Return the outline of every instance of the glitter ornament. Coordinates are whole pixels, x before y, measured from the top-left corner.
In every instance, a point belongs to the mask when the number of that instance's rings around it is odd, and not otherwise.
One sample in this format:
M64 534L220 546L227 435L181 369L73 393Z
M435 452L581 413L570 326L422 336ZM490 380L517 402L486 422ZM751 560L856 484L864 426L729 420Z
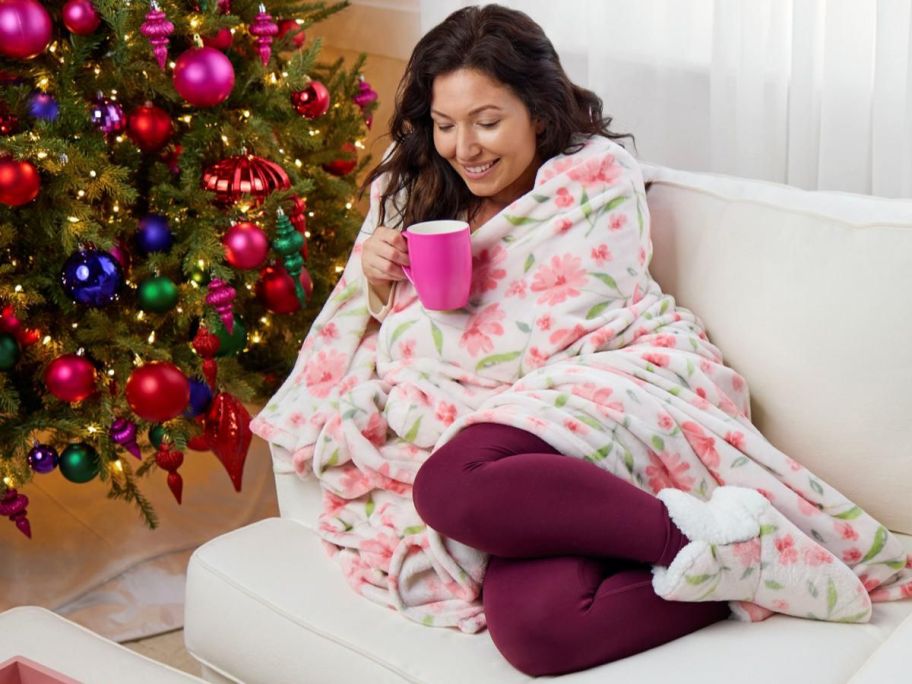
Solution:
M216 201L223 204L233 204L248 196L255 205L260 205L271 192L291 187L289 176L279 164L251 154L243 154L226 158L208 167L203 174L203 189L216 193Z
M206 297L206 303L215 310L226 329L229 334L233 331L234 325L234 316L232 306L234 300L236 296L236 290L224 281L218 278L214 278L208 285L208 293Z
M328 89L321 81L312 80L304 90L291 92L291 103L298 114L308 119L314 119L323 115L327 112L330 106L330 94Z
M259 4L258 13L248 29L249 33L256 36L256 43L261 61L264 67L268 64L271 56L271 45L275 36L279 33L279 28L271 16L266 11L265 4Z
M64 264L60 277L62 285L69 296L75 301L91 308L99 308L107 305L117 298L118 291L124 280L123 272L117 260L108 252L92 249L86 249L73 254Z
M284 266L294 281L296 297L301 307L306 306L307 298L300 280L301 271L303 266L303 260L300 254L300 250L303 244L303 236L296 230L280 207L277 211L277 232L272 244L275 251L282 255Z
M162 441L155 455L155 459L157 466L168 472L167 483L178 504L182 503L182 496L183 480L177 469L182 465L184 457L182 452L171 448L170 442Z
M123 447L138 459L142 460L141 450L136 439L137 431L137 427L135 423L125 418L117 418L110 427L109 431L109 435L113 442Z
M27 517L27 507L29 500L27 496L18 493L16 489L8 488L0 502L0 516L8 517L26 537L31 538L31 533L30 524Z
M156 2L152 0L150 4L150 10L147 14L144 21L139 30L149 41L153 48L154 55L161 69L164 69L167 61L167 53L170 35L174 29L174 25L167 18Z
M105 98L100 91L90 109L90 117L93 124L101 131L107 135L117 134L125 130L127 126L127 121L122 108L118 103L113 100Z
M52 472L57 466L59 458L56 450L51 445L41 444L36 442L32 449L28 452L27 459L29 466L34 473L45 474Z

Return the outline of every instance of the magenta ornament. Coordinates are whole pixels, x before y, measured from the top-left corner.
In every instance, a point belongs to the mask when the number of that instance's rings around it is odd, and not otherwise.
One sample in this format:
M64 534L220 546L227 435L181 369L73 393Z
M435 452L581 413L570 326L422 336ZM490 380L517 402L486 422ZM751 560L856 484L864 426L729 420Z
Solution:
M154 0L150 1L150 10L147 14L143 23L140 28L140 32L148 39L153 48L153 52L160 67L164 70L167 59L167 51L169 43L169 37L174 29L173 23L168 20L165 14Z
M271 16L266 11L265 5L261 3L259 6L259 11L249 28L248 31L257 38L256 43L263 66L267 65L271 56L271 45L275 36L279 33L279 28Z
M228 333L232 335L234 326L234 317L232 307L233 302L236 296L236 290L224 281L218 278L214 278L208 285L208 293L206 297L206 302L215 309Z
M199 107L210 107L220 104L231 94L235 81L235 72L229 59L221 51L205 46L188 49L179 57L174 68L173 83L179 94L192 105Z
M91 108L90 116L93 123L99 130L108 135L121 133L126 129L127 123L127 119L121 106L116 101L106 98L99 92Z
M269 243L267 236L259 227L252 223L247 221L234 224L228 229L222 239L225 249L226 261L235 268L244 270L260 268L268 255Z
M1 0L0 5L0 56L16 59L30 59L42 53L50 42L52 35L52 22L49 14L42 5L34 0Z
M65 26L71 33L84 36L91 35L101 25L101 19L90 0L68 0L64 6L62 12L63 22Z
M0 502L0 516L8 517L25 536L31 539L31 533L30 524L27 517L27 507L29 500L27 496L20 494L14 489L10 488L6 492Z
M352 98L353 102L360 108L363 110L366 106L376 101L379 98L377 92L373 90L370 84L361 75L359 83L359 91Z
M114 442L123 447L138 459L142 460L141 450L136 440L137 428L136 424L124 418L118 418L112 424L109 431L109 435Z

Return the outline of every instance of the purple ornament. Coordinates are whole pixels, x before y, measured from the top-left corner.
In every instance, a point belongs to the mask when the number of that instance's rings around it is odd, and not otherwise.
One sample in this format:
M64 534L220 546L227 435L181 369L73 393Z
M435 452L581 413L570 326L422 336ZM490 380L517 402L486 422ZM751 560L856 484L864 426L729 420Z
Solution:
M231 94L235 81L235 75L232 63L222 52L210 47L199 47L189 49L180 55L174 68L173 83L178 93L189 103L198 107L210 107L220 104Z
M29 98L28 105L28 111L33 117L49 121L53 121L57 119L59 112L59 106L56 100L52 95L42 92L36 92Z
M122 108L119 104L112 100L105 98L100 92L91 108L91 119L97 128L106 134L116 134L125 130L127 125L127 121Z
M68 295L76 301L90 307L97 308L105 306L114 300L124 279L120 265L112 255L105 251L88 249L74 253L65 263L61 273L61 282Z
M132 422L123 418L118 418L112 424L109 431L109 435L114 442L122 446L138 459L142 459L141 450L136 440L137 426Z
M148 254L154 252L167 252L173 244L173 237L165 217L160 215L150 214L140 219L137 237L138 247L143 254Z
M27 458L29 466L35 473L46 474L54 470L58 462L58 454L54 448L48 445L36 443L34 447L29 452Z

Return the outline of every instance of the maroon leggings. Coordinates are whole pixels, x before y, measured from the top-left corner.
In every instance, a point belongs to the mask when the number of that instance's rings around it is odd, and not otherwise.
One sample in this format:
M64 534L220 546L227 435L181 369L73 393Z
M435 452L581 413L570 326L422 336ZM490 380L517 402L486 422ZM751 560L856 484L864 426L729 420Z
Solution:
M492 554L483 585L483 603L492 640L508 662L527 675L555 675L589 668L652 648L729 617L727 602L694 603L667 601L653 593L651 565L668 565L688 540L670 519L663 503L656 497L584 460L563 456L543 440L521 429L485 422L468 426L429 458L416 475L413 494L416 508L425 523L445 536Z

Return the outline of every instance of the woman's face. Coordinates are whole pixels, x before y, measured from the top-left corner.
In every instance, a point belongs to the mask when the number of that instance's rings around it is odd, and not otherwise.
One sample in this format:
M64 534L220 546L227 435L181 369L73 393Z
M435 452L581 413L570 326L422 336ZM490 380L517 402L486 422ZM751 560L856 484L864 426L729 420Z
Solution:
M536 171L541 163L537 158L536 141L536 125L525 105L509 88L478 71L461 69L436 77L433 83L431 114L434 124L433 135L436 151L452 165L474 195L491 200L501 205L508 204L532 188Z

